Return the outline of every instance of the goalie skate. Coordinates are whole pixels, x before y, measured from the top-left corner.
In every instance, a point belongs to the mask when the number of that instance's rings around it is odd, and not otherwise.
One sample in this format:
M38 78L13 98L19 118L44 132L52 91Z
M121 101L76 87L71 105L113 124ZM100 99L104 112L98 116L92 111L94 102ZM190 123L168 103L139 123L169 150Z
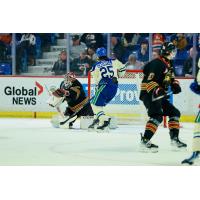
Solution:
M72 129L73 127L73 122L76 120L77 116L75 116L71 118L69 117L71 116L68 116L64 118L65 119L60 120L59 125L60 128L67 129ZM66 123L62 124L60 124L60 122L65 121L67 119L70 118Z

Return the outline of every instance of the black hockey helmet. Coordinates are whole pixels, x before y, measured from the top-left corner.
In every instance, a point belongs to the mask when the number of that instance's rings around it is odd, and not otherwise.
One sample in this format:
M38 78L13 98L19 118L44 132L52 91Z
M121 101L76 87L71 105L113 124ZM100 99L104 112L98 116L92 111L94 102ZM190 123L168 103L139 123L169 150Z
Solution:
M172 52L176 50L176 46L171 42L167 42L163 43L163 44L161 48L160 53L162 56L167 56L171 54Z

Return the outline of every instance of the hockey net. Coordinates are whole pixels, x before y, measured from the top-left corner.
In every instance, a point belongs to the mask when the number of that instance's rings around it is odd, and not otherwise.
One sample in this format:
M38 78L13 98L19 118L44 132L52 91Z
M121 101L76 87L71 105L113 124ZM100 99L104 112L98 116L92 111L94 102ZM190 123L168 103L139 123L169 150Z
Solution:
M145 108L143 104L139 99L140 89L140 84L143 78L143 74L142 70L127 70L123 78L119 78L118 80L119 84L119 87L116 95L112 101L105 107L105 113L111 116L115 116L118 120L118 124L139 124L144 123L147 119L146 109ZM91 74L89 74L88 77L88 96L91 97L94 95L94 90L95 86L93 82L93 77L92 79Z

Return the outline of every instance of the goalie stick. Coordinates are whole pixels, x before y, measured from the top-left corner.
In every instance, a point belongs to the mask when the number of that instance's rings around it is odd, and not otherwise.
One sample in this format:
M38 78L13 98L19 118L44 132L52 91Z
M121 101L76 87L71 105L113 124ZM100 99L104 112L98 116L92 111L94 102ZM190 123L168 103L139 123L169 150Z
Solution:
M58 106L56 106L56 109L62 118L64 118L65 117L61 110L60 111L60 107ZM53 96L52 95L48 88L46 84L44 84L45 88L47 91L49 95L49 96Z
M159 100L168 96L174 93L171 91L161 96L154 98L152 95L152 100L153 102Z
M61 122L60 121L60 125L63 125L67 122L78 114L78 112L79 112L87 105L89 105L87 104L91 102L90 101L95 97L93 97L90 99L82 106L75 112L65 120Z

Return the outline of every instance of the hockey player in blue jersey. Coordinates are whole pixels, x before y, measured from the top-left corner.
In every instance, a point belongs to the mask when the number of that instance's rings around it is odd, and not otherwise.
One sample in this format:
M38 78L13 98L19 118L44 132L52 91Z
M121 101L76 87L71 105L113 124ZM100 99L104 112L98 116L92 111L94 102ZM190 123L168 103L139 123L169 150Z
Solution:
M195 128L193 133L192 148L192 155L188 158L183 160L182 163L183 164L194 165L192 164L198 163L199 165L200 161L200 109L196 117L195 122ZM195 94L200 95L200 68L197 74L197 75L197 76L193 83L190 86L190 88Z
M107 129L110 123L111 118L105 114L104 109L105 106L113 99L117 92L118 87L118 83L116 71L113 67L112 62L112 60L107 57L107 53L105 48L101 47L96 50L96 54L98 58L98 62L93 66L91 70L91 74L94 79L96 87L95 94L95 95L92 100L92 105L95 116L93 123L88 127L89 130L94 129L96 125L98 125L97 130L98 131L104 130ZM117 69L119 74L120 73L124 74L125 70L123 66L120 67L122 68Z

